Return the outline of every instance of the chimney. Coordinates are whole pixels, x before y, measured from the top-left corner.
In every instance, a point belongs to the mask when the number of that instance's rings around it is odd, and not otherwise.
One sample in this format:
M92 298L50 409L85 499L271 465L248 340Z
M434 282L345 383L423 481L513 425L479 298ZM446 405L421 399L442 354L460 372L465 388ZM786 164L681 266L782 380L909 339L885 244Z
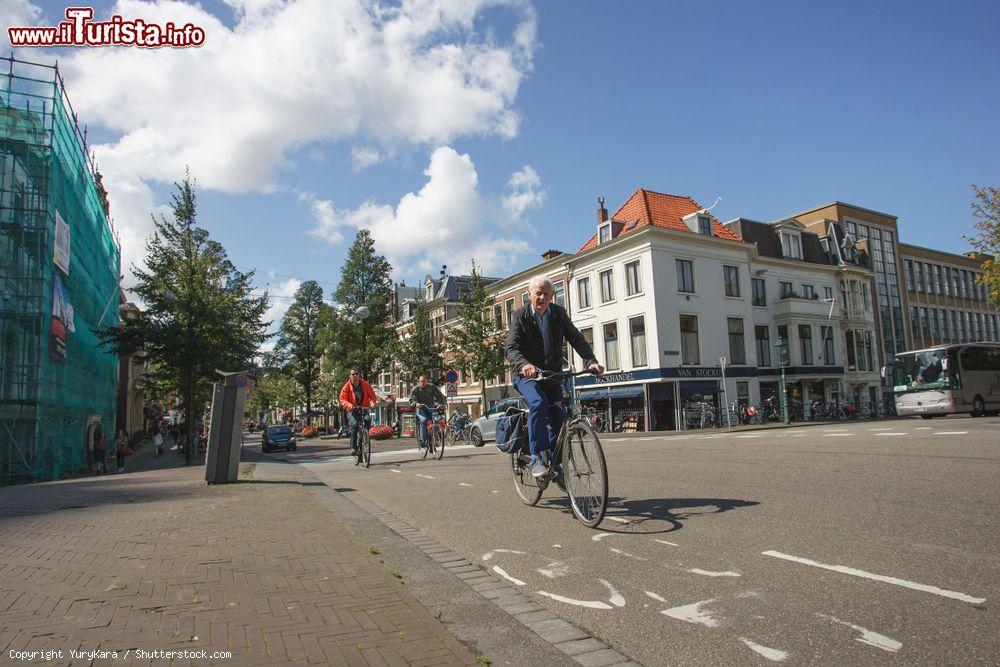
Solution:
M440 273L440 277L442 281L444 279L446 275L447 265L442 265L442 266Z
M555 258L565 253L557 250L551 249L543 253L542 256L543 260L546 261Z
M598 197L599 206L598 215L598 224L600 225L608 220L608 212L604 205L605 201L604 197Z

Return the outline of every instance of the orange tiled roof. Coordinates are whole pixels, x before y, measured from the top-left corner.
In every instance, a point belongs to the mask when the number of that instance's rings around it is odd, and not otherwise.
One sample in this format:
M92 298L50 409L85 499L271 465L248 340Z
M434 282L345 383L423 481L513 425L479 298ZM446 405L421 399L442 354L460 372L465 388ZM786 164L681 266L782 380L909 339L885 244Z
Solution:
M659 227L692 233L682 220L684 216L700 211L703 207L690 197L666 194L638 188L610 219L627 225L619 235L626 234L650 224ZM724 239L740 241L741 239L711 215L713 227L713 235ZM598 237L595 233L578 252L589 250L597 245ZM627 224L637 220L638 224L630 228Z

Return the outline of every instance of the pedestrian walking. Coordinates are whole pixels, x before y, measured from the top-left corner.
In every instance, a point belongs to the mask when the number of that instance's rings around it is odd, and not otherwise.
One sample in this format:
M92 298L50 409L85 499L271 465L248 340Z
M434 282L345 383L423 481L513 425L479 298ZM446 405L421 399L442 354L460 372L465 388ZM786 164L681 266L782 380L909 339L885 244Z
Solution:
M93 465L95 474L106 474L106 456L107 444L102 431L99 427L95 429L93 439Z
M124 431L119 430L115 443L116 460L118 473L123 473L125 470L125 458L132 453L129 447L128 439Z
M160 432L156 432L153 437L154 452L155 456L159 456L163 454L164 449L163 446L164 442L163 437Z

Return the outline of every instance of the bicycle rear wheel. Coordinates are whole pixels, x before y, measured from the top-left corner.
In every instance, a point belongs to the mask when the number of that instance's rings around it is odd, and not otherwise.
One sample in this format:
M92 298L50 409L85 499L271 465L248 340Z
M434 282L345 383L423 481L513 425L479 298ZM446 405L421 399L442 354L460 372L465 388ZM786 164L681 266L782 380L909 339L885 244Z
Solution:
M530 469L530 458L527 453L515 452L510 455L512 472L515 488L523 503L530 506L536 505L541 497L543 490L539 485L537 479L532 476Z
M433 437L431 428L429 426L427 430L427 435L426 442L422 443L419 442L419 426L418 429L418 450L422 459L426 459L430 451L431 442Z
M371 459L371 443L370 436L366 428L362 428L359 433L359 454L362 458L362 462L365 468L370 467Z
M442 460L445 446L445 437L444 430L439 425L434 428L433 443L437 460Z
M596 432L585 420L578 420L568 425L567 439L563 449L563 472L572 510L577 519L588 527L593 528L600 524L606 513L608 498L608 479L606 463L602 447Z

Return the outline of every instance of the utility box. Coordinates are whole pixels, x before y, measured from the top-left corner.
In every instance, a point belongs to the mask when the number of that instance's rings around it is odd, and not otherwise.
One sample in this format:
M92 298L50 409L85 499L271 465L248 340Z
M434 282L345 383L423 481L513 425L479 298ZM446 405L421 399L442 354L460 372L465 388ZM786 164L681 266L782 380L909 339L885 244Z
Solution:
M233 483L237 481L242 444L242 425L248 388L247 374L243 372L227 374L223 373L224 381L214 384L205 478L209 484Z

